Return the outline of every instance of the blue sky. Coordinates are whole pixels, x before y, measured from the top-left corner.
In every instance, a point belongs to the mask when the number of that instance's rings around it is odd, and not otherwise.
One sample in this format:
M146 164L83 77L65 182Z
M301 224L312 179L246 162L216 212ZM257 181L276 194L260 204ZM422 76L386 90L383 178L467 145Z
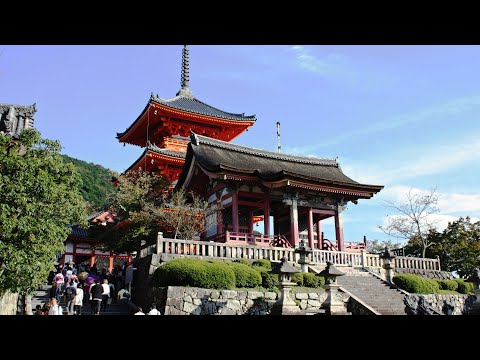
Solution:
M359 201L358 205L350 204L344 214L345 241L359 241L364 237L383 240L389 238L377 229L389 212L382 204L385 199L400 200L410 188L421 190L437 187L440 225L467 214L476 220L480 219L480 186L478 182L480 153L480 73L478 69L480 46L312 46L308 45L242 46L190 46L190 90L202 101L226 111L257 115L257 123L233 142L239 144L276 151L276 122L280 120L282 149L285 153L338 158L344 172L357 181L386 187L372 199ZM38 103L35 124L44 137L61 140L65 154L122 172L141 154L142 149L131 145L122 146L116 139L116 132L123 132L143 110L152 91L163 98L173 98L180 87L181 46L0 46L0 103L29 104ZM324 229L328 238L333 238L333 227L327 223Z

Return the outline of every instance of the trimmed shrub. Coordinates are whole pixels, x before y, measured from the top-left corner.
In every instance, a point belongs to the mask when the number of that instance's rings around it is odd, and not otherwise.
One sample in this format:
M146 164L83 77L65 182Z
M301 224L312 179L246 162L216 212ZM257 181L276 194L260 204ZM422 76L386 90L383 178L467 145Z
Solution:
M243 264L249 266L250 264L250 262L248 260L244 259L240 259L242 258L238 259L237 259L232 262Z
M266 268L264 269L271 270L271 263L269 260L265 259L258 259L260 260L255 260L252 264L252 266Z
M237 288L255 288L253 287L261 286L262 282L262 277L260 272L249 266L242 264L238 262L232 262L228 263L233 270L235 274L235 283Z
M439 284L440 288L444 290L457 291L459 284L454 280L437 280L437 281Z
M292 276L291 281L297 283L298 286L302 286L306 287L315 288L321 287L325 282L325 278L314 275L316 274L310 273L297 273Z
M154 273L152 280L153 285L158 287L165 286L188 286L215 289L231 289L235 287L235 274L231 267L222 262L214 261L208 261L193 259L175 259L159 267Z
M456 279L453 281L457 282L458 286L457 292L464 294L468 294L473 292L473 284L469 282L465 282L465 280L463 279Z
M304 284L304 280L303 273L296 273L292 275L291 280L292 282L297 283L298 286L303 286Z
M312 288L316 288L320 286L320 278L311 273L303 273L303 285L306 287Z
M439 283L435 280L429 279L419 276L411 274L398 274L394 276L393 281L397 286L406 291L411 293L430 294L438 293L438 291L440 288Z
M279 281L279 277L278 274L275 274L269 273L266 271L261 273L262 281L262 287L267 289L271 289L277 286Z
M316 276L318 283L318 287L322 287L325 283L325 277L316 275Z

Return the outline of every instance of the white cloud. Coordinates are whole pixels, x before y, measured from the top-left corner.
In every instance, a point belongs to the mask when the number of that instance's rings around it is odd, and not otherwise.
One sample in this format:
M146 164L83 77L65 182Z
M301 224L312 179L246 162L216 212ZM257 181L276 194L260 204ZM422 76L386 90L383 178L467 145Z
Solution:
M346 67L347 57L341 54L333 53L327 55L323 58L319 58L311 54L310 50L300 45L291 46L291 49L295 54L298 66L304 70L325 76L342 74L343 75L349 74L351 72Z
M401 182L405 180L423 176L438 174L447 172L452 170L467 163L480 160L480 134L475 134L475 136L464 139L458 140L453 143L434 146L421 146L416 148L417 158L406 158L402 161L392 161L390 158L387 163L371 163L363 164L357 161L354 163L345 163L340 161L343 170L346 175L361 183L380 184L384 185L395 182Z
M472 221L478 221L477 215L480 216L480 194L468 194L454 193L436 192L438 198L438 202L436 206L440 213L434 215L440 223L446 226L448 221L457 220L461 216L471 216ZM417 194L423 192L427 192L431 189L422 189L400 185L386 188L381 192L383 198L393 202L404 202L409 191L412 190L412 194Z
M404 126L414 123L432 121L436 122L435 126L439 126L441 119L447 119L450 121L454 118L462 115L480 106L480 95L465 96L467 97L456 98L440 104L435 104L431 106L408 113L396 115L371 124L349 132L343 132L335 136L331 136L314 145L301 146L288 148L287 150L299 155L307 153L311 153L317 149L338 144L356 137L364 137L371 134L395 129ZM445 151L452 147L456 149L461 142L457 142L446 149L439 149L437 150ZM467 146L462 146L462 152L468 152ZM480 142L477 136L477 146L480 146ZM451 156L446 157L451 158Z

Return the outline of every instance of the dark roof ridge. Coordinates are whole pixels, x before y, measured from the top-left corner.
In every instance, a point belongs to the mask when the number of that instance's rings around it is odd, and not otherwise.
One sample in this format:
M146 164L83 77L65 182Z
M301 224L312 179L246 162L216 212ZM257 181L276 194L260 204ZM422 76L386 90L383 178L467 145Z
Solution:
M37 111L36 107L36 103L35 103L31 105L24 105L12 104L0 103L0 107L8 107L12 106L16 109L27 110L32 110L35 112Z
M238 145L223 141L203 136L192 132L191 139L191 143L195 145L199 145L202 143L209 145L252 155L299 163L340 167L336 159L318 158L276 153L271 151L259 149Z
M158 96L158 93L156 96L152 94L151 99L161 104L169 106L178 109L186 111L203 115L209 115L202 112L191 109L187 110L186 109L171 103L180 99L189 99L197 102L205 106L213 109L219 112L224 113L232 117L236 117L243 118L237 120L256 120L256 115L245 115L245 113L233 113L225 111L205 103L192 95L193 94L184 93L180 92L178 95L170 99L163 99ZM224 118L227 119L232 119L225 116L218 115L214 115L214 117Z

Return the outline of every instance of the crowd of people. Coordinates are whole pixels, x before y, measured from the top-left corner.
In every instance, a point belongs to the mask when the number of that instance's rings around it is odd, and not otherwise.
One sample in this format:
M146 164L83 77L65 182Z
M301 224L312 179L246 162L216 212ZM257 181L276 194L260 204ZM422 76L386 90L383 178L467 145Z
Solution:
M41 305L37 305L33 315L63 315L62 302L65 303L67 315L81 315L84 304L90 303L91 309L93 314L98 315L107 311L109 303L118 303L123 313L139 315L145 315L140 306L137 306L131 301L129 292L125 289L125 277L127 262L122 266L117 265L111 273L105 268L99 271L94 263L93 266L77 266L72 262L67 262L64 267L60 266L50 272L48 279L48 283L52 285L49 291L49 301ZM156 309L156 305L152 304L150 311L147 315L160 315L160 312Z

